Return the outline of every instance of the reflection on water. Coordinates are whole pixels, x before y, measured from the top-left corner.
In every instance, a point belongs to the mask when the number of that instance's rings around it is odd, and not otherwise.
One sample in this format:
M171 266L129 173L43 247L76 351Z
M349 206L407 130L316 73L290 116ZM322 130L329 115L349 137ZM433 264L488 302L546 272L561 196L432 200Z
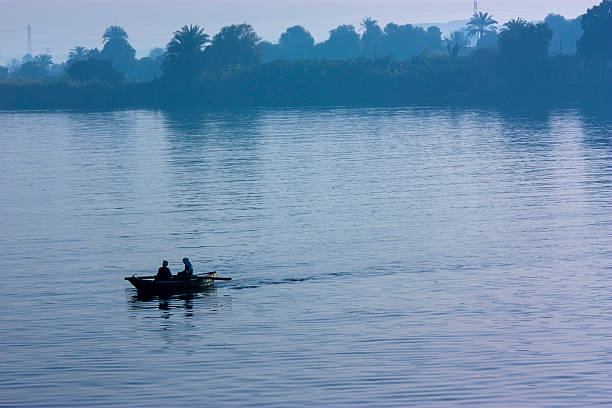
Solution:
M231 306L231 298L228 294L221 299L217 298L217 288L211 287L200 292L180 294L161 294L155 295L139 292L134 289L126 289L126 296L128 299L130 310L148 310L157 309L166 311L183 309L187 311L184 316L188 317L193 316L191 312L195 305L203 311L208 311L215 314L219 309ZM164 315L165 319L171 315Z
M205 319L214 317L219 314L226 314L231 312L231 297L228 293L218 294L216 288L212 287L201 292L172 295L145 295L133 289L126 289L125 293L129 308L129 318L138 320L142 319L146 321L159 320L159 324L147 324L145 330L152 336L150 340L158 343L162 350L170 350L174 347L181 347L186 338L197 338L198 324L205 323Z
M535 112L415 107L391 109L312 109L175 112L135 111L91 113L0 112L0 192L0 253L6 273L0 286L3 309L0 331L0 406L317 406L567 406L598 407L612 404L610 377L612 286L612 121L610 113L568 109ZM153 272L167 258L174 273L182 269L182 257L189 256L196 272L214 271L234 279L194 295L142 298L122 277Z
M139 312L148 312L159 311L159 314L153 314L147 313L147 317L158 317L164 319L177 318L191 318L195 316L202 316L207 313L212 314L223 312L227 313L229 307L231 309L231 297L227 294L221 297L217 297L217 288L208 288L201 292L173 295L169 294L153 295L140 293L133 289L126 289L126 297L128 298L129 310Z

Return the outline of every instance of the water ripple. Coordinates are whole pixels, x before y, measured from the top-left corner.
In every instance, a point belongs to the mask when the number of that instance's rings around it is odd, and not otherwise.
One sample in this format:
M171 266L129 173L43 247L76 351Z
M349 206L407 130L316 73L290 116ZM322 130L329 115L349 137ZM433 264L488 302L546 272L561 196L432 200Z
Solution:
M595 407L611 405L612 305L612 123L610 115L570 109L545 112L521 112L416 107L392 109L309 109L190 112L125 111L117 112L0 112L3 148L0 154L0 252L6 272L0 291L4 303L0 327L0 405L15 407L191 406L410 407L474 406ZM190 256L197 272L215 270L234 279L202 293L161 298L139 296L122 278L134 274L151 274L165 258L175 273L183 256Z

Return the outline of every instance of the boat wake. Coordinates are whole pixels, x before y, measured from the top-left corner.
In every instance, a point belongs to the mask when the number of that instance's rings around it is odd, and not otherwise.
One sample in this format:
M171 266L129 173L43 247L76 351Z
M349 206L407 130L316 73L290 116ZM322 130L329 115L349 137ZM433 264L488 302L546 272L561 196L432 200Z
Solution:
M292 277L281 279L272 279L250 278L236 280L230 289L239 290L257 288L268 285L279 285L294 284L302 282L322 280L326 280L333 278L350 275L353 274L349 272L337 272L333 273L319 274L302 277Z

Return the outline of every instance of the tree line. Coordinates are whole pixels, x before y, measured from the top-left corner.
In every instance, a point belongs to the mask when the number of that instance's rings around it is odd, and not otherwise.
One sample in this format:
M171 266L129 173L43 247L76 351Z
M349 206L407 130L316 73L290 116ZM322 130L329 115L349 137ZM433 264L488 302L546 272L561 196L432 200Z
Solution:
M542 22L531 22L517 18L500 25L490 14L480 12L472 16L464 29L443 36L437 27L424 28L390 23L383 28L373 18L363 18L359 30L349 24L332 29L327 40L317 44L305 27L295 26L287 29L276 44L262 41L249 23L225 26L212 38L198 25L183 26L175 32L166 47L152 50L149 56L138 59L124 27L112 26L104 30L101 50L77 46L71 49L66 64L53 64L50 55L26 56L20 65L0 68L0 80L19 81L44 80L68 81L67 89L80 92L92 88L91 82L107 90L117 88L126 102L145 92L149 100L170 104L188 100L192 103L215 104L225 100L227 104L255 104L350 103L350 97L360 97L362 101L401 103L417 98L437 98L458 95L475 97L484 93L481 88L490 91L525 89L534 92L544 91L543 86L582 87L597 89L608 83L612 69L612 0L604 0L576 19L570 20L551 14ZM18 94L26 89L44 89L43 84L21 86L11 90ZM11 105L6 95L0 103ZM107 95L105 101L111 101L116 97ZM393 95L403 90L409 95ZM242 95L240 90L257 94ZM5 81L4 90L10 88Z

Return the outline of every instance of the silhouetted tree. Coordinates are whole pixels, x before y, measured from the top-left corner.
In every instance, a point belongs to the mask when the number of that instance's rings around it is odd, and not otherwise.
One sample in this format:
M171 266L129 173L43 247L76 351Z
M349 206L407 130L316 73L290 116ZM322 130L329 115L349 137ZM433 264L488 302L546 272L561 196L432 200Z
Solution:
M469 40L465 33L461 30L457 30L452 32L444 39L449 57L453 61L458 57L461 50L467 48L469 45Z
M586 14L581 17L582 28L584 32L582 37L578 41L577 45L578 55L585 57L597 57L612 58L612 0L603 0L600 4L589 9Z
M144 58L137 59L135 65L132 76L133 79L140 81L149 81L154 79L160 76L161 70L162 58L154 59L147 57L142 57Z
M49 68L52 64L52 57L47 54L41 54L32 58L28 58L28 61L20 65L16 70L14 74L14 78L21 80L43 80L48 78L49 74Z
M19 69L21 65L21 61L15 57L8 62L7 67L9 74L15 73Z
M284 51L281 51L281 48L279 44L274 44L268 41L261 41L258 45L258 47L263 56L263 61L266 63L274 61L281 59L289 59L289 57L284 55ZM289 52L289 50L286 51Z
M367 58L375 58L377 57L381 47L384 35L382 30L375 20L369 17L365 17L361 23L361 28L363 29L363 33L361 37L361 42L363 49L363 55Z
M553 34L551 29L544 23L530 23L522 19L514 19L505 24L499 35L500 72L506 77L506 85L515 89L521 89L531 92L535 92L550 78L547 74L548 66L547 62L549 43Z
M109 26L105 31L103 35L103 44L115 40L123 40L128 41L128 35L124 28L120 26Z
M437 26L431 26L427 28L426 35L426 39L427 49L430 51L436 51L442 49L442 34L440 30Z
M405 60L420 54L425 50L439 50L441 47L441 33L437 27L428 29L427 32L422 28L413 26L409 24L403 25L399 25L390 23L385 26L384 31L385 35L383 41L383 45L381 54L394 56L398 60Z
M52 57L51 55L47 54L42 54L35 56L33 62L38 65L42 68L46 70L47 70L49 66L53 64Z
M97 48L89 49L87 52L87 58L100 59L101 59L100 52L98 48L96 47Z
M328 40L317 45L317 49L318 53L322 58L335 60L359 57L360 51L360 37L355 30L354 25L342 25L330 31L330 35Z
M203 69L203 65L204 61L203 52L205 45L209 42L209 38L202 28L196 25L185 25L179 30L174 32L174 36L168 44L163 58L162 69L165 76L186 81L192 81L200 75Z
M553 31L553 36L550 44L549 51L549 55L561 54L572 55L576 53L576 43L582 36L583 32L580 19L573 19L567 20L562 15L549 14L544 21Z
M498 43L499 39L497 32L488 31L483 34L483 36L479 38L476 44L476 48L479 49L497 48Z
M157 47L152 49L151 49L148 56L136 60L134 71L132 77L139 81L149 81L158 78L162 72L162 67L165 51L163 48Z
M164 48L158 47L154 47L156 48L151 49L148 55L148 58L155 60L159 58L163 58L165 52Z
M477 41L481 39L487 33L495 32L496 34L497 30L495 26L498 22L488 13L478 12L473 15L470 19L467 24L469 37L476 37Z
M14 77L19 80L42 80L47 78L48 72L45 66L40 65L33 61L29 61L21 65L18 70L14 73Z
M60 79L64 77L65 77L65 72L67 64L63 62L62 63L56 64L54 63L49 66L47 70L49 78L54 79Z
M71 80L76 81L85 82L94 80L98 80L104 82L117 82L123 80L123 74L115 69L113 67L110 61L106 60L98 60L90 58L86 60L75 62L69 65L66 70L68 76Z
M7 79L8 77L8 68L4 66L0 66L0 81L3 81Z
M103 40L104 46L100 54L100 58L111 61L114 67L131 76L135 61L135 51L128 41L128 36L126 32L122 27L116 26L110 26L105 31L103 35Z
M528 62L540 61L548 56L548 46L553 34L551 29L544 23L530 23L523 19L512 19L505 24L499 35L499 40L500 56L507 62L527 63Z
M252 26L248 24L240 24L223 27L220 32L213 37L212 43L205 51L205 60L207 65L211 67L218 68L232 66L249 66L263 62L263 53L261 47L257 47L260 39L255 32Z
M298 25L289 28L280 36L279 43L279 57L291 60L296 60L305 59L311 57L313 53L315 44L314 39L310 33L303 27Z
M76 62L82 61L88 58L89 57L87 48L81 46L77 46L75 47L69 51L69 54L67 62L68 65L72 64Z

